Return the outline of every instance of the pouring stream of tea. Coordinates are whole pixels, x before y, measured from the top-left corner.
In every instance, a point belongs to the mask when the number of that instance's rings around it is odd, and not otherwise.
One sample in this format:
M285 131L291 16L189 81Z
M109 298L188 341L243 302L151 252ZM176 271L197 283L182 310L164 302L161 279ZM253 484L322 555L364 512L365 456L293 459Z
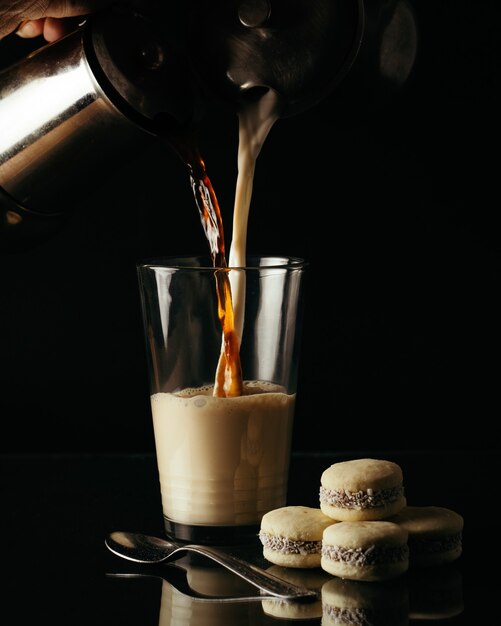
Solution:
M225 248L224 228L219 204L194 135L171 138L171 143L188 166L192 189L204 231L209 245L212 262L215 269L218 315L222 329L222 346L216 372L213 396L230 397L242 395L243 381L239 350L243 332L245 300L245 273L228 269ZM246 248L248 220L256 161L266 138L279 115L279 101L277 95L270 90L257 101L249 101L242 105L238 113L239 124L238 171L235 195L232 238L230 249L230 267L244 267L246 263Z

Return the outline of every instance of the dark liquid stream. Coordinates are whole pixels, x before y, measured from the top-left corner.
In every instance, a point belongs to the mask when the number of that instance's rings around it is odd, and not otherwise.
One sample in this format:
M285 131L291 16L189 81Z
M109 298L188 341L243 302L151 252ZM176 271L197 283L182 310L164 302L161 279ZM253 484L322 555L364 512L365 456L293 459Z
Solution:
M218 307L218 316L221 324L223 336L223 347L219 360L216 372L213 395L219 397L230 397L242 395L243 387L238 338L235 329L231 289L225 251L224 231L220 208L213 186L207 173L205 164L199 150L195 137L190 135L171 139L171 143L188 167L192 190L199 213L202 225L209 245L210 253L215 272Z

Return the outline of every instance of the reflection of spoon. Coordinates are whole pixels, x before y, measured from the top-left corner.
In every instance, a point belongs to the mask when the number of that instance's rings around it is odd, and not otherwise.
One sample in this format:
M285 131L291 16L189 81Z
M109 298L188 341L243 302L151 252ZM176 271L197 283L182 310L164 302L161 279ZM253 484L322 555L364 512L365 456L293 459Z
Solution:
M115 554L130 561L147 564L158 564L170 560L178 559L184 552L191 552L208 557L234 573L267 594L286 599L317 599L317 593L308 589L292 584L277 577L254 565L214 547L191 544L184 545L158 538L136 533L124 532L113 532L107 538L105 543L109 550Z
M203 602L228 603L258 601L263 602L263 595L233 596L208 596L194 590L189 584L185 576L177 574L174 576L168 575L136 573L109 573L106 575L112 578L133 579L148 579L160 580L169 584L181 595L194 600Z
M225 585L215 585L214 594L208 595L194 590L187 575L192 567L185 571L176 565L170 565L161 568L162 572L158 574L106 574L113 578L142 580L149 579L156 585L160 583L161 592L158 619L158 626L221 626L221 624L237 624L241 626L257 626L264 623L262 619L263 613L261 609L262 595L257 591L252 595L232 595L227 595ZM219 581L219 577L228 582L231 588L240 584L243 589L249 586L224 568L216 567L212 564L204 568L204 572L212 579L212 573ZM274 601L294 606L309 606L310 602L289 602L273 597Z

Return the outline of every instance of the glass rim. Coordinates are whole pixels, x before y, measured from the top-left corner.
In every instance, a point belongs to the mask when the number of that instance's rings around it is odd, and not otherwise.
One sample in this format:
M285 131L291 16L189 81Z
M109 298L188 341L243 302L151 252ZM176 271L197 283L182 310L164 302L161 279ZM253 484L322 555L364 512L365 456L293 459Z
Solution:
M136 265L138 269L168 269L201 271L230 270L251 270L274 269L301 269L306 267L310 264L304 258L300 257L284 255L266 255L252 254L247 256L247 261L245 265L241 266L232 266L228 265L227 267L214 266L209 255L185 255L156 257L139 260ZM263 265L262 261L266 261Z

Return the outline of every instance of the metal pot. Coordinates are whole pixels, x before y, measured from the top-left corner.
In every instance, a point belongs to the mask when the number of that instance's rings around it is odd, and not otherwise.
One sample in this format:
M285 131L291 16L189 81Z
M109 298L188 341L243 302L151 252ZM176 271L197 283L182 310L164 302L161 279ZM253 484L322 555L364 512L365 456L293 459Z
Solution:
M169 46L152 19L133 11L114 8L95 15L66 37L38 49L0 74L0 229L6 242L39 238L52 231L63 219L74 199L140 151L146 149L171 126L179 128L193 123L198 114L198 100L183 62Z

